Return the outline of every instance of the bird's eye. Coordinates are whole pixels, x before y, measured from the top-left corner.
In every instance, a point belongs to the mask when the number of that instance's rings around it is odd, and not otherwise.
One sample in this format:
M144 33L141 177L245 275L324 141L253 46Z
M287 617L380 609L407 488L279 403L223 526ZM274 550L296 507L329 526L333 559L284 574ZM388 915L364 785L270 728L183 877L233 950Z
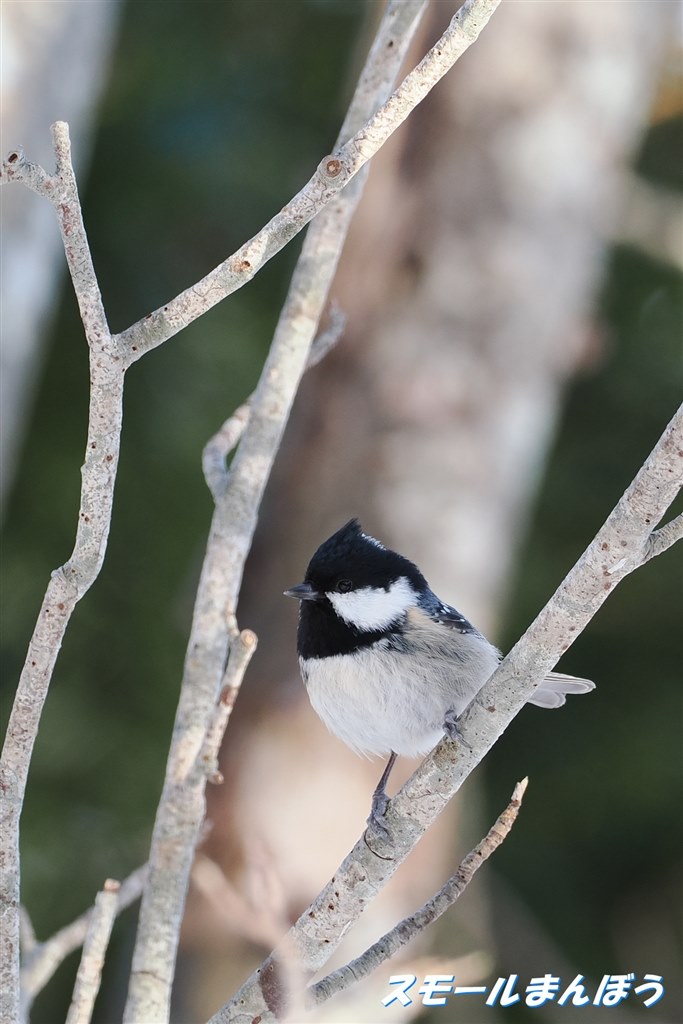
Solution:
M337 581L336 588L339 592L344 593L350 592L353 588L353 584L351 580L347 579L341 579Z

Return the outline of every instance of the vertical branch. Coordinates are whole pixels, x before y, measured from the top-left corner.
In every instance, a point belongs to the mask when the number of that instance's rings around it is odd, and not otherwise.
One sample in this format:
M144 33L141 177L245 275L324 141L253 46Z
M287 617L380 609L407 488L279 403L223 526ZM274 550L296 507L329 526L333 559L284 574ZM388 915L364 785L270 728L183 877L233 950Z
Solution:
M391 0L380 30L385 32L386 45L375 53L375 71L370 69L356 91L357 106L348 113L359 129L350 138L341 135L333 154L324 157L312 178L268 224L236 252L194 285L117 336L120 343L126 347L130 363L175 334L249 280L307 224L336 198L462 55L476 40L502 0L465 0L440 38L385 102L363 120L354 120L360 111L368 109L363 98L371 94L387 96L389 76L388 70L402 40L397 27L410 24L418 0ZM421 0L420 11L427 1Z
M48 688L66 627L76 604L96 579L103 561L109 532L122 417L123 368L109 331L87 241L71 159L68 126L58 121L52 128L57 168L54 177L24 159L20 152L10 154L2 175L21 181L54 203L69 269L86 333L89 349L91 382L88 431L75 545L70 560L53 572L39 613L17 689L0 762L0 1019L13 1021L19 1018L19 895L20 891L19 828L29 765Z
M120 882L109 879L105 882L103 890L97 894L84 941L82 955L75 983L72 1001L66 1019L66 1024L89 1024L100 985L105 956L117 910Z
M248 422L233 463L227 488L215 495L216 505L197 595L177 714L162 796L158 809L150 853L150 875L142 902L129 993L124 1018L127 1023L167 1021L179 932L193 855L205 809L206 770L201 754L228 652L227 624L234 615L245 562L255 528L258 509L338 261L352 214L360 196L364 176L358 177L320 213L307 234L261 378L250 404ZM424 6L422 0L389 4L342 129L341 143L362 126L387 96Z

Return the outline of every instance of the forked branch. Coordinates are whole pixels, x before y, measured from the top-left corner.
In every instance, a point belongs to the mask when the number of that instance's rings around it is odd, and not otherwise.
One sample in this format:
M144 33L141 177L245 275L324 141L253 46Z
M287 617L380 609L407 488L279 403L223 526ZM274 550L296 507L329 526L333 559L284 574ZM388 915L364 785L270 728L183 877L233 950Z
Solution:
M315 1004L319 1004L368 976L444 913L462 894L478 870L507 837L517 818L528 782L527 778L516 784L509 804L499 816L487 834L464 859L455 874L451 876L441 889L416 912L403 920L371 946L359 957L328 975L309 989L310 1000ZM218 1024L220 1017L211 1023Z

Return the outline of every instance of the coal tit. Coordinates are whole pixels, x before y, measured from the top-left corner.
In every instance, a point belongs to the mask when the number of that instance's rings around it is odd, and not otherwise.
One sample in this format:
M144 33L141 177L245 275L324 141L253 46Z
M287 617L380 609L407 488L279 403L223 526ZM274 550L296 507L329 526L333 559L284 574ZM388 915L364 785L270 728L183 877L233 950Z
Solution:
M327 727L357 753L389 756L388 764L374 793L369 823L386 832L382 820L388 801L384 788L397 755L413 757L429 752L445 734L457 739L457 719L494 671L502 655L459 611L437 598L415 564L365 533L355 518L324 542L311 558L303 582L284 592L300 601L297 643L302 676L312 705ZM529 702L548 709L563 705L567 694L588 692L594 688L593 682L551 672L535 691Z

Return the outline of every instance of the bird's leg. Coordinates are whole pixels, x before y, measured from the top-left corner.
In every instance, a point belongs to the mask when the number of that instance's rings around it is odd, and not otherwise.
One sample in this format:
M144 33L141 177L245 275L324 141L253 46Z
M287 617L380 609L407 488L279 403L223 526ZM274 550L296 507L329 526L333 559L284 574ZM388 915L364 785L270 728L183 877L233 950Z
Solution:
M386 785L390 774L397 757L396 753L391 750L389 759L385 767L381 777L373 793L372 800L371 811L368 820L368 824L388 836L388 830L383 820L385 815L389 800L386 791Z

